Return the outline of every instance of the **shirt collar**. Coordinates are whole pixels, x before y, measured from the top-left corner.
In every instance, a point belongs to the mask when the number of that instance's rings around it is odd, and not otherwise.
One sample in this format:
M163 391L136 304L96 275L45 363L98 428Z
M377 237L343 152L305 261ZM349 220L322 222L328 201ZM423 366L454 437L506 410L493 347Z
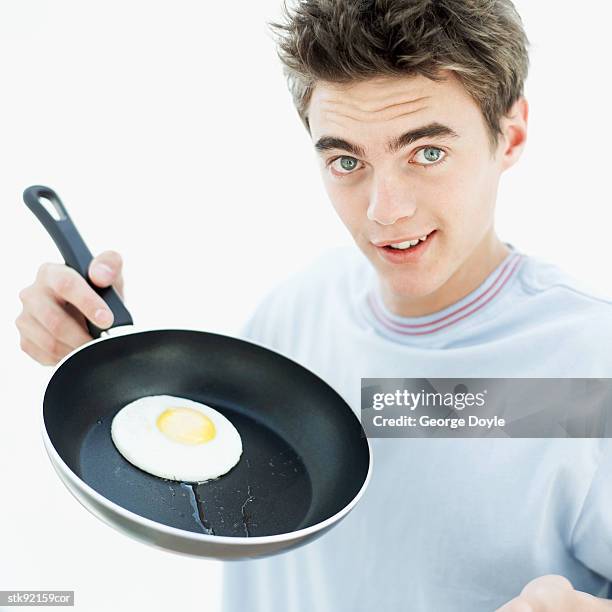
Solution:
M414 342L419 338L438 337L460 326L464 322L473 320L476 314L481 312L495 302L509 285L525 257L511 243L505 243L511 251L505 258L486 278L477 288L456 302L441 310L428 315L413 317L403 317L390 312L383 302L378 282L374 282L362 297L362 311L371 326L383 335L399 342Z

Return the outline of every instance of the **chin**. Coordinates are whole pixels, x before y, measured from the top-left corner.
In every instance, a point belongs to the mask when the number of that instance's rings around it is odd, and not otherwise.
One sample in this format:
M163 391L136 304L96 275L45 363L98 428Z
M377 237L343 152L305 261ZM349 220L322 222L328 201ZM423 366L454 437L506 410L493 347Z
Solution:
M398 297L415 299L425 297L435 292L443 284L440 282L436 282L436 279L429 275L413 274L406 274L402 275L398 274L379 274L379 279L388 292Z

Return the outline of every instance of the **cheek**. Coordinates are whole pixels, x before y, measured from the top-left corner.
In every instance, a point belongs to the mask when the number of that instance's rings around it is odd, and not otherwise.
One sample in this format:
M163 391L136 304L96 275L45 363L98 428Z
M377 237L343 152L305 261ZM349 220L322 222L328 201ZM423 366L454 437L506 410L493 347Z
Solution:
M466 168L457 168L458 171L447 177L437 185L436 211L449 233L452 233L459 242L471 242L474 236L481 233L492 222L496 192L496 184L493 169L488 166L483 165L479 167L469 163Z
M336 180L331 179L324 174L323 177L324 186L331 204L339 217L346 227L354 234L358 233L359 229L367 220L366 214L367 206L367 198L363 206L363 199L359 189L354 186L350 187Z

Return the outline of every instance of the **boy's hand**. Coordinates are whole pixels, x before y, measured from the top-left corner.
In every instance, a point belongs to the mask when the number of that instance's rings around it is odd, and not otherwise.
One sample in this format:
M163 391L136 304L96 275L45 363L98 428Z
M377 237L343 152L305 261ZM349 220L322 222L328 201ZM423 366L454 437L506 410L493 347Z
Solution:
M500 608L495 612L612 612L612 601L595 597L591 595L574 589L570 581L560 575L545 575L529 582L518 597L512 600Z
M23 306L15 322L20 334L20 345L22 350L43 365L54 365L71 351L92 339L86 327L85 317L101 328L109 328L113 321L112 312L98 294L93 290L79 273L64 264L50 263L43 263L40 267L33 283L20 291L19 296ZM113 285L123 300L122 258L119 253L112 251L105 251L93 259L89 268L89 277L96 286L105 287Z

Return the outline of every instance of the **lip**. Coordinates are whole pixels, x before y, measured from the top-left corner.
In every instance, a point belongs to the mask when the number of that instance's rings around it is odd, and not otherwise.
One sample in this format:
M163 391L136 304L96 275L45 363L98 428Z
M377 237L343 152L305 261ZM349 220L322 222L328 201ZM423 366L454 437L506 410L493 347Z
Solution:
M405 250L399 250L385 247L392 244L396 244L404 240L382 243L379 245L375 245L378 253L384 261L394 264L415 263L421 260L424 254L429 248L430 244L435 240L437 234L437 230L433 230L428 236L426 240L418 243L420 244Z
M371 242L377 247L382 247L390 245L397 244L408 241L408 240L412 241L418 239L423 236L431 234L434 230L429 230L429 231L416 235L418 236L401 238L383 242Z

